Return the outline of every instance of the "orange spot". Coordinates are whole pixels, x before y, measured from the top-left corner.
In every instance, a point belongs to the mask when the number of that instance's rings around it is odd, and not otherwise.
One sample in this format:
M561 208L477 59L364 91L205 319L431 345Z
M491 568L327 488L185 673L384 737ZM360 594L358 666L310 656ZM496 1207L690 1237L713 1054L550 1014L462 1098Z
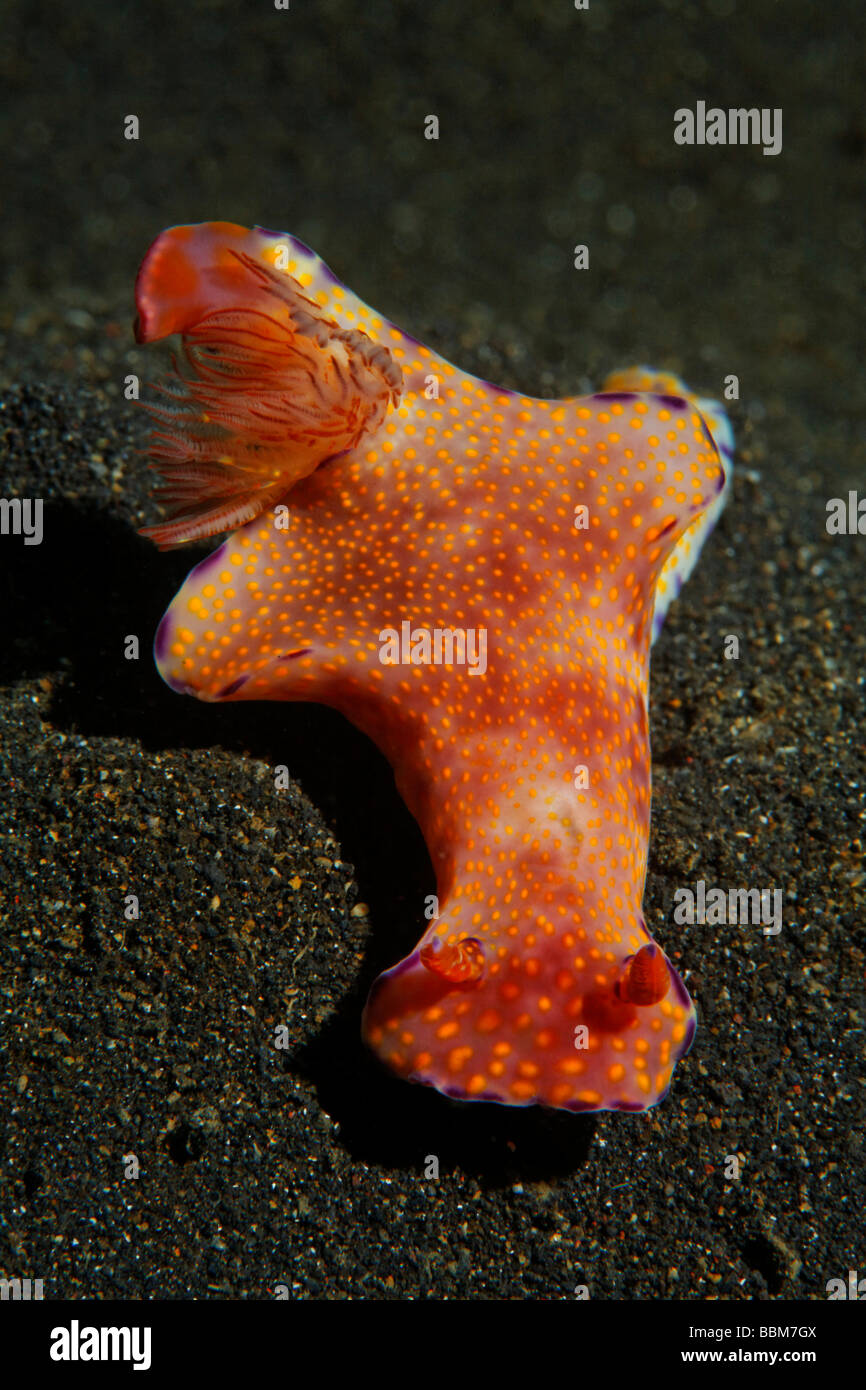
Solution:
M585 1069L585 1062L579 1058L566 1057L560 1060L556 1064L556 1069L561 1072L567 1075L580 1075Z
M473 1051L472 1047L467 1046L463 1046L452 1049L448 1056L448 1068L452 1073L456 1073L460 1071L472 1057Z
M577 1099L589 1105L596 1105L600 1104L602 1097L599 1092L592 1090L586 1090L577 1093Z
M502 1020L501 1014L493 1009L488 1009L483 1011L476 1021L476 1027L479 1032L490 1032L496 1030L501 1026Z
M436 1037L442 1040L447 1040L455 1036L459 1031L459 1024L455 1021L449 1021L439 1027L436 1031Z
M510 1093L517 1099L529 1099L535 1095L536 1089L532 1082L519 1080L512 1083L509 1088Z

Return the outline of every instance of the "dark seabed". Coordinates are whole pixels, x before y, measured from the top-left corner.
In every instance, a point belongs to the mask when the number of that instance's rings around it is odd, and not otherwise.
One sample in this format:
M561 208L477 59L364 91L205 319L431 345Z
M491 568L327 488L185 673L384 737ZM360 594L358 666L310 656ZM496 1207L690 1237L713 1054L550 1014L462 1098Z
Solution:
M266 1297L280 1283L302 1298L566 1299L583 1283L595 1299L824 1299L826 1282L864 1265L863 535L827 535L826 502L864 485L864 7L750 0L489 4L222 3L17 4L6 3L2 28L2 495L45 498L43 544L2 535L0 957L0 1273L43 1276L48 1297ZM339 717L316 706L201 705L162 686L148 651L158 621L193 560L159 552L135 532L159 516L143 457L148 422L122 396L125 374L158 377L168 350L135 348L131 288L141 256L162 227L213 218L298 234L366 301L468 371L537 396L580 395L615 367L643 361L675 370L710 395L738 376L734 496L655 648L652 681L654 812L645 916L698 1001L699 1033L666 1101L646 1114L579 1116L454 1103L384 1075L359 1041L360 1012L372 979L415 945L433 875L420 835L374 747ZM697 103L782 109L783 151L674 144L674 111ZM697 882L782 889L784 928L676 926L672 894ZM290 768L292 790L274 796L274 765ZM140 921L123 920L125 894L141 898ZM277 1023L290 1026L291 1051L271 1045ZM142 660L124 660L126 635L140 636ZM572 268L577 243L590 247L590 270ZM740 660L724 660L725 636L739 637ZM139 116L140 139L123 139L127 115ZM428 114L440 118L439 141L423 138ZM427 1155L439 1157L439 1180L424 1178Z

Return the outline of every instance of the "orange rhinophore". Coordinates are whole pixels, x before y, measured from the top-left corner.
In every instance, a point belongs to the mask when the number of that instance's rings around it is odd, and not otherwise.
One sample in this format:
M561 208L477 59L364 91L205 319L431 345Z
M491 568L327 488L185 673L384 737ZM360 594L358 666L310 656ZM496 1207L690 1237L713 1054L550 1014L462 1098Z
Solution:
M659 1003L668 993L671 983L670 969L664 955L655 943L649 943L625 962L616 987L618 995L622 1000L642 1007Z
M422 947L419 953L422 965L432 972L455 984L480 980L484 971L484 951L481 942L476 938L466 937L453 944L432 942Z
M340 710L380 746L424 835L436 877L438 916L413 951L376 980L364 1011L363 1036L386 1067L455 1098L568 1109L642 1111L662 1098L695 1032L696 1010L677 972L651 938L642 913L650 825L649 664L651 641L726 500L733 437L720 405L692 394L678 378L641 368L626 369L590 396L543 401L493 385L454 366L358 299L304 244L285 234L214 223L163 232L145 258L136 289L142 342L180 332L184 363L156 406L156 457L175 516L145 532L165 547L239 527L192 571L161 622L154 648L159 671L173 688L207 701L316 700Z

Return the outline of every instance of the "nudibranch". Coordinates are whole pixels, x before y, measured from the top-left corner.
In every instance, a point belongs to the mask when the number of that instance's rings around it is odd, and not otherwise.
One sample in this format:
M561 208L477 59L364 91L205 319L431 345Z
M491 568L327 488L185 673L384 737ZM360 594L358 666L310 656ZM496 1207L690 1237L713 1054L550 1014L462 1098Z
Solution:
M663 1097L695 1031L695 1009L677 971L652 938L642 913L650 817L648 684L650 644L725 501L731 477L732 434L721 406L692 394L678 378L639 367L618 373L585 398L532 399L462 372L359 301L304 244L290 235L211 222L163 231L145 256L136 285L138 341L180 334L183 352L155 407L154 455L172 517L143 531L164 549L231 530L223 544L193 569L162 620L154 643L158 669L171 688L206 701L315 700L336 708L373 739L391 762L399 790L423 831L436 876L438 909L414 951L375 981L363 1016L364 1039L393 1072L457 1098L585 1111L646 1109Z

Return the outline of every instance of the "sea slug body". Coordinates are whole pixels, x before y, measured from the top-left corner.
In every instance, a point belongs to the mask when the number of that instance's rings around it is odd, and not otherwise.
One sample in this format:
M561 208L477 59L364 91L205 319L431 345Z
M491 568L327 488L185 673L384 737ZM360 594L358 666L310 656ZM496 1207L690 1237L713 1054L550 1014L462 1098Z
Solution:
M145 531L163 548L232 530L222 545L193 569L160 624L154 649L160 673L173 688L207 701L315 700L340 710L380 746L425 837L437 879L438 911L413 952L375 981L363 1018L365 1040L392 1071L457 1098L580 1110L643 1110L663 1097L695 1031L695 1009L678 974L650 934L641 912L650 821L650 758L647 711L650 644L727 498L733 441L721 406L693 396L677 378L641 367L618 373L590 397L537 401L459 371L360 302L303 243L285 234L210 222L165 230L147 253L136 286L140 341L181 333L184 357L156 406L155 456L173 516ZM484 668L469 661L484 634Z

